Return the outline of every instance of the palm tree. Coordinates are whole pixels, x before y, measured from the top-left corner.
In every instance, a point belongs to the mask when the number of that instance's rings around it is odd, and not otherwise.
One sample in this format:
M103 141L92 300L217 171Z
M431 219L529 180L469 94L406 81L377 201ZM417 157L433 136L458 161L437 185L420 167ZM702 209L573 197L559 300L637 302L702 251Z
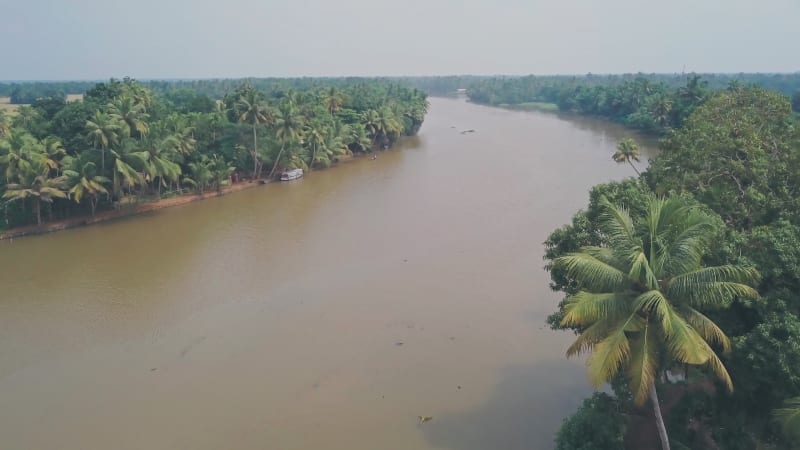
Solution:
M5 178L9 182L17 178L19 173L29 168L37 143L36 139L25 130L20 128L14 128L0 143L0 162L5 168Z
M612 157L615 162L620 163L629 163L639 177L641 175L639 171L635 166L632 161L640 162L640 153L639 148L636 142L630 138L626 138L617 143L617 150Z
M308 166L310 172L316 162L317 152L319 148L324 146L326 142L324 131L320 125L320 124L312 122L306 126L304 134L304 140L307 145L311 147L311 154Z
M784 408L781 408L774 411L774 415L781 423L784 429L787 434L800 436L800 396L786 401Z
M9 122L8 116L6 114L4 110L0 110L0 137L3 137L9 134L11 128Z
M264 124L271 121L271 114L268 110L267 106L263 104L259 92L254 89L249 89L239 100L236 105L236 109L238 116L238 121L242 123L248 123L252 124L253 140L252 156L254 161L253 180L257 177L260 171L259 169L260 161L258 155L258 151L257 128L259 124Z
M121 144L117 150L110 150L110 153L113 158L112 172L113 176L112 181L113 193L120 199L123 193L123 188L127 187L129 192L138 185L144 185L145 183L142 173L146 169L147 153L141 152L133 140L129 139Z
M122 125L121 128L124 134L128 137L136 135L140 138L145 137L149 131L149 126L147 122L149 116L146 112L146 107L141 103L137 103L133 96L129 95L123 95L107 105L108 114Z
M68 177L69 183L72 187L69 190L69 194L76 203L80 204L82 200L85 196L89 196L92 216L94 217L99 196L104 194L107 198L109 193L104 184L110 183L107 177L98 175L96 165L92 162L87 162L80 167L80 172L72 170L65 170L64 173Z
M54 136L48 136L41 142L43 151L43 156L45 157L47 165L56 170L58 175L61 167L62 160L67 153L60 139Z
M10 202L14 201L32 199L34 206L34 211L38 225L42 225L41 216L41 202L52 203L54 199L68 197L65 191L67 184L67 177L61 176L54 178L50 178L50 168L39 161L27 166L18 175L18 182L14 183L9 183L6 187L6 191L2 197Z
M375 142L376 142L380 132L380 117L377 111L370 109L365 112L363 118L364 126L366 131L371 139L373 146Z
M303 127L303 117L299 114L291 101L288 101L280 106L275 122L275 132L276 136L281 143L281 147L268 177L272 178L281 160L281 158L287 145L299 140L300 135Z
M145 170L151 182L155 182L156 178L159 178L157 189L157 196L161 197L161 186L167 186L166 181L178 181L182 172L180 165L170 160L166 151L159 146L155 145L149 145L147 149L136 154L145 162Z
M119 139L119 134L121 130L120 122L112 117L108 114L97 110L92 118L86 122L87 137L87 141L95 147L101 149L101 171L105 173L105 151L110 147L116 145Z
M343 138L348 147L354 151L365 153L370 151L372 148L372 141L368 135L366 129L363 127L350 127L349 132L345 134Z
M555 260L554 267L562 268L581 290L565 301L562 326L576 328L581 333L567 351L567 357L586 352L592 353L587 362L590 380L596 387L609 381L624 368L635 403L642 405L650 398L663 450L669 450L669 443L661 414L655 385L658 373L677 363L706 367L732 391L732 383L727 371L711 346L715 345L728 352L731 344L721 329L698 310L726 308L735 297L757 298L758 293L750 287L759 277L756 270L733 265L701 267L701 259L717 229L710 217L696 208L688 207L678 198L666 199L651 197L642 220L635 222L625 208L611 205L606 198L601 199L601 230L607 238L607 246L586 248Z
M324 99L324 104L326 108L329 112L332 117L342 106L344 102L344 98L341 92L335 87L331 87L325 94Z

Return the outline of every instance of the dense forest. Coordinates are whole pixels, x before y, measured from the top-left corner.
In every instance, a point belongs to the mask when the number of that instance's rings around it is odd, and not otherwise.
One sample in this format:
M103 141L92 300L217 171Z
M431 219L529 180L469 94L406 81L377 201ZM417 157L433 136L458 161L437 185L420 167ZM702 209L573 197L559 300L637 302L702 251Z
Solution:
M800 110L800 74L734 74L647 75L643 74L619 75L590 75L577 77L555 76L535 76L478 80L468 86L468 95L473 102L492 105L517 106L553 104L562 111L596 116L615 121L647 133L662 135L672 129L680 128L696 106L704 102L709 95L720 90L742 86L756 86L780 92L791 97L795 112Z
M424 93L386 80L339 80L328 85L324 80L294 80L224 83L226 91L216 98L182 84L160 92L128 78L93 84L81 101L67 102L60 93L76 85L67 83L56 87L58 95L39 97L12 113L0 112L0 188L5 214L0 228L32 224L83 214L95 214L97 210L186 193L217 189L239 179L273 178L283 168L317 169L327 167L346 156L391 147L401 136L416 134L429 107Z
M738 83L713 93L694 77L676 92L701 91L661 141L660 152L644 173L623 181L598 185L591 190L588 207L575 215L570 224L553 232L545 243L552 288L567 295L548 321L553 328L574 330L577 338L567 354L587 353L589 377L598 387L610 382L614 394L597 393L565 422L557 437L558 450L633 448L655 448L661 438L663 448L740 450L761 448L800 449L800 213L800 129L787 95ZM621 163L640 157L635 142L623 141L613 159Z

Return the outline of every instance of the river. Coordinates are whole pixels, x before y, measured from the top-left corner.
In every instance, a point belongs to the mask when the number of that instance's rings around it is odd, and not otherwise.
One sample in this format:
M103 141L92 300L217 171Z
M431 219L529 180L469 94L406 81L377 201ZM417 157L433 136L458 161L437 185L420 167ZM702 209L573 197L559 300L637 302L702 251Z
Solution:
M375 159L360 158L291 183L273 184L219 198L90 227L0 243L0 435L5 449L74 450L173 449L487 450L550 449L557 426L591 393L582 362L563 357L572 335L549 330L543 322L561 297L548 289L541 242L588 202L588 188L600 182L633 175L632 168L611 161L616 142L628 133L606 122L484 107L453 99L434 99L421 133ZM417 416L434 417L420 426Z

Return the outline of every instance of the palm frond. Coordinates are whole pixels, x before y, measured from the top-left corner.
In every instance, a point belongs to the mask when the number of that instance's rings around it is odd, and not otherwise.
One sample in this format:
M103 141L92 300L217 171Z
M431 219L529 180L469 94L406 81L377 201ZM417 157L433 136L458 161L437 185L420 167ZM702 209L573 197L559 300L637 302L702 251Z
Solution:
M669 297L687 302L695 306L706 308L727 306L735 297L752 298L759 298L758 292L748 285L757 283L759 276L755 269L730 265L703 268L679 275L671 279L666 288L666 292Z
M623 327L619 327L610 334L610 335L600 342L594 345L592 353L587 362L590 381L596 388L612 379L623 365L626 364L630 356L630 344Z
M649 327L645 327L642 333L631 341L631 358L627 371L630 381L631 392L633 393L635 403L641 405L645 403L648 397L650 387L655 381L655 376L658 366L658 358L656 333Z
M582 291L568 298L564 308L565 312L561 325L566 327L575 326L583 326L590 325L600 320L616 320L622 317L628 317L631 313L631 304L628 297L620 293L603 293L601 294Z
M723 350L723 354L729 354L731 350L731 344L729 339L723 331L712 321L704 315L693 308L686 306L678 309L678 313L686 320L686 322L694 328L706 342L713 343L720 345Z
M556 258L553 263L554 267L562 268L566 270L568 276L576 280L587 289L596 292L605 292L622 290L627 284L627 274L616 268L586 253L573 253L562 257Z
M708 354L708 360L706 365L717 377L721 381L722 381L729 393L733 393L733 385L732 380L723 363L710 347L703 340L703 344Z
M653 289L638 296L634 301L634 310L642 313L646 316L652 316L659 320L662 330L666 336L670 336L673 330L672 319L673 315L672 306L666 297L658 289Z
M603 322L598 322L588 327L580 333L573 344L568 347L566 354L568 358L592 351L596 344L600 343L608 335L609 327L607 323Z
M700 335L682 318L670 308L669 311L670 329L669 333L665 329L666 343L670 353L675 360L685 363L695 365L702 365L709 361L709 353L707 349L711 350ZM713 355L713 351L709 352Z

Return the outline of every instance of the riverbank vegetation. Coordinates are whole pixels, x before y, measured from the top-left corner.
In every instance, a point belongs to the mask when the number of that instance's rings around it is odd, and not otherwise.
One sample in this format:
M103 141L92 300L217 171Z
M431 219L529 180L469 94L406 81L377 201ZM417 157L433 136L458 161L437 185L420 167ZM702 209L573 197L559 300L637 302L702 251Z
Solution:
M557 438L559 450L586 448L570 444L579 432L598 449L619 449L624 438L627 448L669 448L712 449L800 449L796 428L800 387L800 128L789 97L777 92L736 84L717 92L708 91L694 77L680 92L699 92L686 115L661 139L660 152L646 171L632 179L595 186L590 192L588 209L578 212L569 224L553 232L545 243L552 288L567 295L548 321L554 328L575 330L577 339L568 354L587 352L590 377L597 386L609 382L615 391L611 399L592 399L565 423ZM613 156L622 163L632 151L628 142ZM596 409L603 404L613 405L600 414Z
M282 80L272 83L225 82L226 92L217 99L191 88L170 89L158 92L129 78L94 84L81 101L67 102L62 90L76 86L23 85L34 92L49 94L31 99L24 90L11 93L32 104L19 107L13 116L0 111L0 189L4 218L0 228L35 224L120 207L128 203L146 201L191 192L202 193L242 179L272 178L285 168L319 169L330 166L343 157L391 147L401 136L417 133L429 107L424 93L389 81L340 79L330 85L318 80Z
M670 130L680 128L696 107L704 102L712 94L729 87L756 86L780 92L793 98L796 111L800 111L800 74L745 74L661 75L657 74L613 75L590 75L583 76L553 76L499 77L469 81L468 96L473 102L497 106L506 105L513 107L533 103L555 104L560 111L596 116L617 122L646 133L664 135Z

